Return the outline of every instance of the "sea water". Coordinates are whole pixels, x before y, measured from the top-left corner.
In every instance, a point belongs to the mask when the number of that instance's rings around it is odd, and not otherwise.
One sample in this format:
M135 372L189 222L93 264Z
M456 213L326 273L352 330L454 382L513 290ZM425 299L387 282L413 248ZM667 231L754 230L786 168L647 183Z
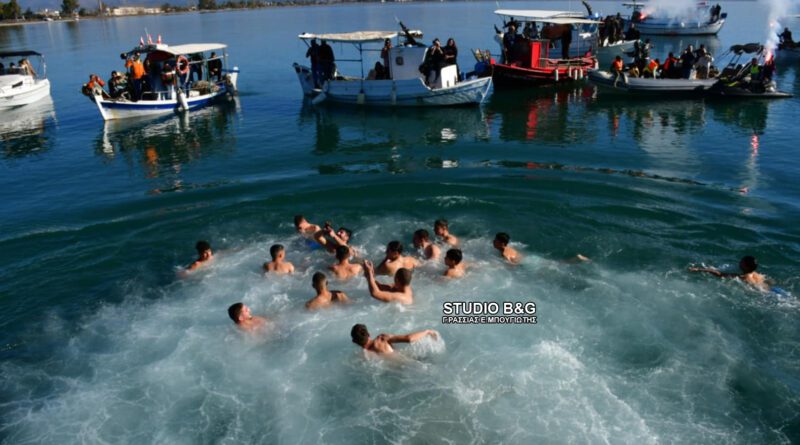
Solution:
M27 47L46 53L54 102L17 129L3 130L0 187L0 327L0 440L9 443L788 443L798 441L798 252L797 120L798 100L727 102L610 99L588 87L497 93L483 107L440 110L370 110L312 106L303 101L290 63L302 61L305 47L295 39L300 32L395 28L394 15L431 37L455 36L461 49L460 64L471 64L467 48L492 48L493 2L390 5L348 5L57 23L0 29L0 49ZM177 117L103 125L93 104L77 93L87 74L121 68L117 54L135 45L145 28L172 43L223 41L242 70L239 98L232 103ZM302 305L314 295L310 277L333 263L333 258L294 235L294 214L354 230L353 243L363 257L380 262L387 242L400 239L411 254L411 234L443 217L462 242L467 274L458 280L443 280L444 264L430 261L413 272L414 305L404 306L373 301L362 277L329 285L348 294L354 304L310 313ZM537 324L443 325L444 302L535 302ZM382 360L366 355L350 341L349 330L356 323L365 323L373 335L435 329L442 337L398 347L400 359ZM779 299L736 282L686 273L686 267L703 264L733 271L744 254L752 254L789 297ZM720 54L730 44L761 39L744 31L745 24L768 14L759 3L734 3L719 39L704 40ZM226 315L227 306L240 300L271 322L262 336L241 334ZM291 276L265 276L261 269L274 243L282 243L298 272ZM193 244L201 238L212 242L215 261L185 279L178 270L194 259ZM491 242L500 230L508 233L524 260L515 267L503 262ZM798 92L797 67L778 65L779 88ZM657 50L684 47L690 40L654 39ZM616 3L599 3L605 14L622 10ZM564 8L559 3L518 7ZM568 261L580 252L591 262Z

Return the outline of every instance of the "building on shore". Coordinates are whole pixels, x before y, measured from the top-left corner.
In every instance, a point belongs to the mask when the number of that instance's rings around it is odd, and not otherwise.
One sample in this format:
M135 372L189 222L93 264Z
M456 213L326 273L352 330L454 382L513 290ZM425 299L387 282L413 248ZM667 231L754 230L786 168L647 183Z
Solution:
M158 14L162 13L161 8L157 7L147 7L129 6L120 7L106 8L106 15L111 16L122 16L135 15Z

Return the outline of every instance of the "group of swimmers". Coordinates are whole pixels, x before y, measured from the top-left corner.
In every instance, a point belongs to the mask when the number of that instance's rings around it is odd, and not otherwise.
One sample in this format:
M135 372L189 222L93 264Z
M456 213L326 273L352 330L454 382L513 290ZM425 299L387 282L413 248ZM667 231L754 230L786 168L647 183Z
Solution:
M438 261L442 256L446 268L442 276L451 279L464 277L465 265L459 239L449 231L449 222L444 219L436 220L433 228L439 244L432 240L428 231L424 229L415 230L412 239L413 244L420 254L419 258L404 255L402 242L395 240L387 244L383 260L376 267L371 261L361 258L351 245L352 231L344 227L335 230L328 221L321 226L310 223L302 214L294 217L295 230L315 248L323 249L335 255L336 261L328 267L328 272L338 280L345 281L363 273L371 297L382 302L395 302L406 305L414 303L414 295L411 283L414 269L420 266L423 261ZM353 327L351 334L353 342L366 350L381 353L392 352L391 344L399 342L414 342L427 336L438 337L436 331L429 330L403 335L382 334L373 339L369 335L366 326L359 324ZM312 286L317 294L304 304L306 309L312 311L352 302L345 292L328 288L328 276L322 272L315 272L312 278ZM244 331L253 332L259 331L269 324L266 318L252 314L250 308L240 301L228 307L228 314L237 327ZM279 243L270 247L271 261L264 263L262 267L265 274L285 275L295 273L295 266L286 259L286 248ZM510 245L510 236L502 231L494 237L493 246L504 260L511 264L518 264L523 257ZM198 240L196 247L198 258L186 268L187 272L195 271L212 261L214 257L210 243ZM381 283L375 278L379 275L393 276L392 284ZM442 254L443 248L448 249Z
M309 244L334 254L336 259L328 268L328 272L342 282L363 273L371 297L382 302L395 302L406 305L414 303L414 295L411 285L413 270L426 261L437 261L442 255L442 248L448 248L443 257L446 269L442 276L449 278L464 277L465 267L459 239L449 231L449 222L443 219L435 220L434 232L438 240L434 243L426 229L415 230L412 239L413 244L419 253L419 258L403 255L403 244L397 240L387 243L384 258L377 267L369 260L361 259L351 245L352 231L344 227L335 230L328 221L322 226L310 223L302 214L294 217L295 229ZM425 330L403 335L380 334L373 339L365 325L357 323L351 330L351 340L363 349L380 354L393 353L392 343L412 343L426 337L438 338L439 334L433 330ZM349 304L351 300L344 291L329 289L327 274L317 271L312 277L312 286L316 293L305 305L306 310L313 311L337 305ZM745 256L740 262L741 273L725 273L712 268L690 267L688 271L707 273L720 278L736 278L762 291L769 291L768 279L756 271L758 266L755 257ZM247 332L257 332L269 325L266 318L252 314L250 308L240 301L228 307L228 315L238 328ZM276 244L270 247L271 261L263 264L264 273L282 275L295 273L295 266L286 259L286 248L282 245ZM496 233L492 245L508 264L518 264L522 259L521 254L510 245L510 236L505 232ZM214 258L210 243L200 240L196 245L198 257L186 270L194 271L209 263ZM376 280L376 275L393 276L392 284L384 284ZM574 259L578 261L589 261L585 256L577 255Z

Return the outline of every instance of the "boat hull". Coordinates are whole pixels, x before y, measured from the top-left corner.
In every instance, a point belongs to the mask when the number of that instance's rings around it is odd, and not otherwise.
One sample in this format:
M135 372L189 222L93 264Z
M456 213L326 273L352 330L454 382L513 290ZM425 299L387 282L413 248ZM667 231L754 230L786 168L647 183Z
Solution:
M795 47L791 48L779 48L776 52L776 60L780 62L797 62L800 58L800 47Z
M574 65L562 65L557 67L537 68L526 68L513 65L499 64L493 65L493 79L497 87L520 86L539 86L578 81L586 77L586 73L595 67L595 60L583 59Z
M293 64L305 96L315 97L316 102L327 102L366 106L397 107L433 107L471 105L477 105L483 102L491 90L492 79L487 77L458 82L451 86L440 88L428 88L420 78L397 80L335 80L327 82L322 89L314 89L310 68Z
M676 19L671 21L663 20L647 20L636 23L637 28L641 34L650 35L665 35L669 36L688 35L717 35L725 22L725 18L713 23L692 21L681 21Z
M41 79L31 82L27 82L21 87L17 88L13 88L9 85L3 86L0 90L0 109L4 109L17 107L31 104L37 102L50 96L50 84L48 79Z
M703 79L697 80L685 79L633 78L625 76L625 80L621 79L615 82L615 76L608 71L598 70L591 70L588 75L589 80L607 93L625 94L631 96L645 96L659 95L672 97L676 96L683 97L701 97L718 83L718 79Z

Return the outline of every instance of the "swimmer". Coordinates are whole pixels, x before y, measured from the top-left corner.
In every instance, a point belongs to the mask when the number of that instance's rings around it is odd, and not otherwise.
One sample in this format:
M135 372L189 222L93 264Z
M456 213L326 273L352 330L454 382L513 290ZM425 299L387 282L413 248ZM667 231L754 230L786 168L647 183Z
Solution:
M193 271L199 268L209 262L213 259L213 255L210 244L206 241L198 241L195 246L198 253L198 258L190 265L185 269L188 271Z
M284 245L276 244L270 247L270 254L272 258L272 262L264 263L263 267L266 273L267 272L278 274L289 274L294 272L294 267L292 263L285 260L285 250Z
M719 278L736 278L750 285L759 290L766 291L770 290L767 277L764 275L756 272L758 265L756 259L752 256L745 256L740 261L739 266L742 273L724 273L712 268L703 268L691 267L687 270L691 272L699 272L708 273Z
M394 276L395 272L400 268L405 268L410 270L418 266L417 260L409 256L402 256L403 246L399 241L392 241L388 243L385 251L386 255L384 259L377 268L376 273L380 275L385 275Z
M313 235L321 229L318 225L310 223L306 219L303 215L295 215L294 219L294 223L297 233L303 236L308 238L313 237Z
M430 329L404 335L379 334L375 339L371 339L366 326L362 324L355 324L351 330L351 338L353 342L365 350L371 352L382 355L389 355L394 353L394 348L391 346L396 343L414 343L424 338L429 336L434 339L440 338L438 332Z
M228 309L228 316L232 319L239 329L249 332L257 331L264 327L268 321L263 317L252 315L249 307L240 302L231 305Z
M312 286L317 292L316 296L310 300L305 305L306 309L310 310L314 310L331 306L334 303L346 304L351 302L350 301L345 293L337 290L328 290L327 283L327 277L322 272L316 272L312 278Z
M354 264L350 263L349 259L351 255L351 249L347 246L338 246L335 252L337 262L327 268L332 271L335 277L341 280L347 280L355 276L364 269L360 264Z
M516 250L509 246L510 237L507 233L501 232L497 233L493 243L494 248L500 252L504 259L513 264L516 264L520 262L521 258L520 254Z
M403 304L413 304L413 292L411 286L412 272L404 267L397 270L394 276L394 284L388 285L376 282L374 267L370 261L364 260L364 275L366 279L371 296L376 299L385 302L397 302Z
M430 241L429 233L424 229L420 229L414 232L412 240L414 247L422 250L424 258L428 260L433 259L438 259L441 252L440 248Z
M456 248L447 250L445 257L444 262L447 267L447 269L443 275L448 278L458 278L463 277L465 270L465 266L462 261L463 257L462 251Z
M449 224L447 220L443 219L437 219L434 224L434 233L445 243L453 247L457 247L459 243L458 238L453 235L449 233Z
M328 252L334 253L337 247L342 246L347 246L352 236L352 231L344 227L340 227L337 231L334 232L330 222L326 222L323 228L314 233L313 237L319 244L326 248Z

